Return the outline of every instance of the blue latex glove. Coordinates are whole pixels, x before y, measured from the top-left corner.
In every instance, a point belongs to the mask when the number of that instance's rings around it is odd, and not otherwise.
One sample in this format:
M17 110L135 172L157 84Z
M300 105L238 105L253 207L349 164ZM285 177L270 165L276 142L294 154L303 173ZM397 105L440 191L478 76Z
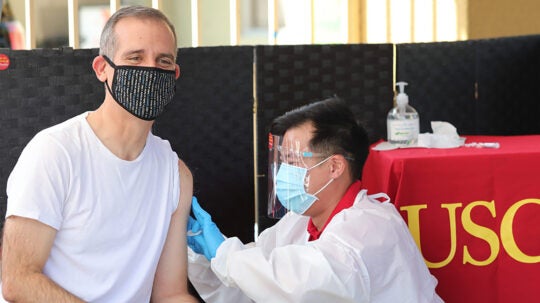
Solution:
M205 243L204 238L202 234L202 230L198 221L193 218L194 217L189 216L188 220L187 231L187 243L190 248L195 252L199 254L204 254L204 249Z
M192 197L192 210L195 216L195 219L190 216L188 220L188 232L187 241L190 248L195 252L200 254L204 254L207 259L210 260L215 257L217 249L224 240L224 237L217 226L211 219L211 215L201 208L196 197Z

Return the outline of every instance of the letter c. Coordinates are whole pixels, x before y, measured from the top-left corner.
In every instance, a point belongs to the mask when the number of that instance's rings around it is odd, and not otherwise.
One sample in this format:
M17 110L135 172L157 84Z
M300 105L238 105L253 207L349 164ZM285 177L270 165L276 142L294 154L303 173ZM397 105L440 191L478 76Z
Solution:
M500 233L503 246L508 254L514 259L523 263L540 263L540 255L532 256L527 255L520 250L515 241L514 237L513 228L513 224L515 215L520 207L526 204L536 204L540 205L540 199L525 199L516 203L510 207L504 216L501 223L501 229Z

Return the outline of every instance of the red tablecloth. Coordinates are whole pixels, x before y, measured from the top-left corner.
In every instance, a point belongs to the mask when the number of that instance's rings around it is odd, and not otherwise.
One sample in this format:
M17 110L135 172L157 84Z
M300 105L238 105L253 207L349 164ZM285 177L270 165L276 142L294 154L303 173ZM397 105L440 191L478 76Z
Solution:
M466 136L466 142L500 142L500 149L464 147L450 149L437 149L413 148L384 151L371 150L364 168L363 183L370 193L386 192L401 212L418 244L431 272L439 281L437 291L446 302L501 302L540 302L540 135L526 136Z

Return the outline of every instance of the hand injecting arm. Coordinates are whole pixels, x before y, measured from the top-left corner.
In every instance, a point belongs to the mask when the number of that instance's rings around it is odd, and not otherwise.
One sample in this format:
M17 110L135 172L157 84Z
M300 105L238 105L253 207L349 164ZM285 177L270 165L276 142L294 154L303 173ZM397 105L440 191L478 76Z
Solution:
M216 224L211 220L211 216L200 206L196 197L192 197L192 210L195 218L190 216L188 219L188 224L187 228L188 232L187 237L188 246L195 252L199 254L203 254L209 260L215 257L217 249L225 239Z

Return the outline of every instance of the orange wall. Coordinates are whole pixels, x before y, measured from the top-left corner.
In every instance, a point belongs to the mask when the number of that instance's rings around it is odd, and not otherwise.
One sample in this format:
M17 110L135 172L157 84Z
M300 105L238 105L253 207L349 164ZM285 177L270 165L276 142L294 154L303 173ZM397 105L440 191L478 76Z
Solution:
M540 0L468 0L468 39L475 39L536 34L540 34Z

